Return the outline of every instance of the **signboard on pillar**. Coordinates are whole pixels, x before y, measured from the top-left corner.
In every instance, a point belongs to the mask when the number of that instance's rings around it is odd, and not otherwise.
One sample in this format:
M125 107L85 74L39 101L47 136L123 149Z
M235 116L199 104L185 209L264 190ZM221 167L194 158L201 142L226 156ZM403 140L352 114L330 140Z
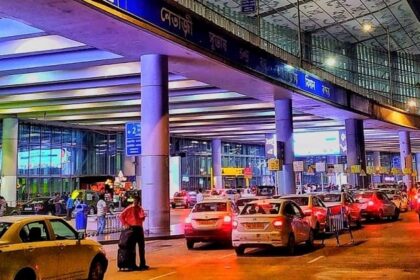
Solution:
M268 160L268 170L271 171L277 171L281 170L280 167L281 167L280 165L280 161L277 159L273 158Z
M412 163L413 159L411 154L410 154L406 156L405 157L405 166L403 167L407 168L411 168L412 167Z
M303 172L304 170L304 162L302 161L293 161L293 171L296 172Z
M141 123L139 122L130 122L125 124L125 145L126 155L129 156L140 156L141 154Z
M276 158L277 156L276 136L275 134L274 134L266 134L265 137L265 149L266 157L267 159Z
M334 169L335 173L344 173L344 165L342 164L334 164Z
M359 165L352 165L351 168L351 173L352 173L356 174L361 172L361 166Z
M316 171L319 172L326 172L326 163L324 162L317 162L316 165Z

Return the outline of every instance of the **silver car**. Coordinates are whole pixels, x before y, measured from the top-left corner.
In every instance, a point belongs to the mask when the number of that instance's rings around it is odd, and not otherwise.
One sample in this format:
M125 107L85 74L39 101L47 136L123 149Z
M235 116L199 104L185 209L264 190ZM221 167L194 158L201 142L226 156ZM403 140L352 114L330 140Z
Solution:
M304 242L309 246L313 246L314 237L314 233L310 225L305 219L304 213L296 203L290 200L278 199L267 199L265 200L259 200L248 203L232 223L233 228L232 235L232 243L236 253L239 256L244 254L246 248L257 247L287 247L289 255L293 255L297 244Z

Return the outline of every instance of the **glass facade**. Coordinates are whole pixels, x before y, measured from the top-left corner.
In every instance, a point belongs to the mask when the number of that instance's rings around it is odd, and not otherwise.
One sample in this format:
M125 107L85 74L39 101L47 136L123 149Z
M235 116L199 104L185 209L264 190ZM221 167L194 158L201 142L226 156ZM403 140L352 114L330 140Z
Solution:
M208 189L211 187L211 182L212 166L211 155L212 151L211 146L211 141L205 140L198 140L175 138L171 138L171 154L176 155L181 155L181 189L194 190L199 188ZM230 167L239 168L252 167L253 175L249 182L251 186L262 183L263 177L267 173L266 168L264 145L255 145L232 143L226 143L222 142L222 168ZM231 187L244 187L246 184L244 176L232 177L223 176L224 185Z
M99 176L111 176L115 177L122 168L124 152L124 144L123 133L115 133L94 131L72 128L41 125L32 123L19 123L18 144L18 181L20 186L26 186L20 189L21 193L23 189L28 195L43 194L50 194L56 192L67 192L77 188L80 177Z
M334 38L320 34L304 32L302 36L303 59L309 63L311 68L319 68L351 84L350 89L374 99L408 111L407 102L413 99L418 99L416 104L420 103L420 61L418 57L407 53L391 52L391 74L387 49L383 47L368 47L362 44L353 44L342 42ZM295 57L299 57L298 31L268 21L271 17L264 17L258 20L253 14L249 16L238 11L239 4L230 6L224 5L217 1L203 1L177 0L182 4L207 18L223 28L252 43L259 45L262 49L270 50L269 43ZM333 57L336 62L333 67L329 66L326 60ZM255 35L265 40L260 42L255 39ZM380 39L384 39L388 35L382 35Z

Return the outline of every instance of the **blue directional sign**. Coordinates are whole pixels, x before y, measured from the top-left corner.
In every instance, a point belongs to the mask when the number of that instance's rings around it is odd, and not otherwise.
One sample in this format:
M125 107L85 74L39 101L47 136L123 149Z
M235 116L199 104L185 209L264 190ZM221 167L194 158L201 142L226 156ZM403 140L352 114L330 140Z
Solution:
M242 13L255 13L256 11L256 0L241 0L241 9Z
M131 122L125 124L125 144L126 155L129 156L137 156L141 155L141 123L139 122Z

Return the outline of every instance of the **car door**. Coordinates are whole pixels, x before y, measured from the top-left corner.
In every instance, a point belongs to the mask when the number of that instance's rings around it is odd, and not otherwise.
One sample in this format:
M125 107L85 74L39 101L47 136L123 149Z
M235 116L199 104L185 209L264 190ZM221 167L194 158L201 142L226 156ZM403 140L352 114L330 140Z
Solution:
M295 216L294 220L295 222L298 226L296 227L297 229L296 238L299 237L298 242L302 242L307 240L308 238L308 234L310 229L310 225L304 220L304 216L303 212L296 204L292 203L292 205L295 213L294 217Z
M320 224L324 224L326 223L327 209L323 202L316 197L312 197L313 212L317 219Z
M55 241L60 249L59 254L59 265L62 275L67 279L82 279L88 272L93 255L88 246L83 246L83 240L79 241L77 237L78 233L69 225L61 219L50 220L50 224Z
M52 240L46 224L44 221L34 221L26 224L22 227L19 233L20 238L22 241L22 247L26 264L36 270L38 275L39 279L59 279L59 268L58 270L59 259L58 255L59 249L54 240Z

